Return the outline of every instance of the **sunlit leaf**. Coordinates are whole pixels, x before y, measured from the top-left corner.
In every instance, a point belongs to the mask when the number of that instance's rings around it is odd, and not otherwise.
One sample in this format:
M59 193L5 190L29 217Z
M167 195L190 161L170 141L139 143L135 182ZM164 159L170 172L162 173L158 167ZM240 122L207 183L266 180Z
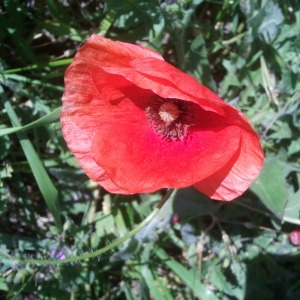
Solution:
M281 10L279 6L272 1L268 1L268 3L253 17L249 21L253 29L253 35L258 37L268 43L269 43L275 38L278 33L280 26L284 19Z
M266 206L269 209L280 218L282 217L288 194L287 194L285 178L285 170L280 161L277 157L267 159L261 173L254 183L251 186L251 191L255 192L260 199Z
M284 217L291 222L293 222L300 225L300 190L297 191L297 192L291 195L288 199L284 212Z

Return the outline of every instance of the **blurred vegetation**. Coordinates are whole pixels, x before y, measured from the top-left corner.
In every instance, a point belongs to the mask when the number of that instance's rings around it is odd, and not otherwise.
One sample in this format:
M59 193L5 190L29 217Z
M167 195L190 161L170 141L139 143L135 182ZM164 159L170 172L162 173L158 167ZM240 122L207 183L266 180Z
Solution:
M0 4L0 165L0 299L244 299L300 299L300 250L289 242L289 233L300 226L300 7L299 1L259 0L123 0L91 1L50 0L40 1L3 0ZM266 156L265 166L260 176L243 196L230 203L213 201L191 188L176 191L154 220L139 233L119 247L95 258L72 264L54 265L42 265L16 260L15 257L34 257L42 259L71 257L103 247L130 230L147 217L166 191L148 195L121 196L112 195L88 180L66 147L58 121L63 89L63 75L77 49L94 32L112 39L145 45L161 53L167 61L188 73L220 95L225 101L240 108L247 116L259 134Z

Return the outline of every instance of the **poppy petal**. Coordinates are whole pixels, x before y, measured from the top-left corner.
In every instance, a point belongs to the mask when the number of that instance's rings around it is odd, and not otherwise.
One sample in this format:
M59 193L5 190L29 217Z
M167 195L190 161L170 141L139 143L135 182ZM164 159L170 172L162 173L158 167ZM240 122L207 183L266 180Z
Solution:
M240 140L239 133L235 128L227 127L214 128L214 130L208 130L201 132L193 132L192 136L185 141L178 141L170 142L164 139L160 136L147 124L133 122L128 124L121 121L118 123L113 123L102 127L102 129L94 139L91 151L94 153L94 158L97 163L102 166L114 183L124 189L133 193L141 193L152 192L158 189L168 187L178 188L192 185L196 182L201 180L212 174L218 169L225 164L233 164L232 160L235 155L234 149L239 150L239 146ZM226 147L230 147L231 151L222 151Z
M102 70L108 73L122 76L136 86L146 89L152 90L156 94L163 98L173 98L180 99L196 103L206 110L216 112L222 115L224 114L223 107L225 103L205 87L196 82L195 79L188 75L183 73L166 62L150 58L152 59L136 59L134 65L138 65L142 69L144 64L144 72L140 72L134 68L114 67L103 67ZM166 73L169 75L162 78L159 77L149 76L145 73L152 63L154 65L161 64L162 74ZM175 76L174 72L178 72L178 76L183 82L187 90L191 89L195 93L192 95L188 92L181 90L176 84L177 81L171 81ZM97 74L93 72L92 76L97 76ZM197 83L198 90L194 85ZM213 94L213 97L209 96Z
M225 103L217 96L190 76L178 70L164 61L159 54L143 47L119 42L115 42L93 35L79 50L65 76L65 91L63 97L63 106L61 118L63 134L69 147L89 177L111 192L127 194L133 193L152 192L165 187L177 188L192 185L212 198L222 200L230 200L241 194L257 176L263 163L263 156L258 137L245 117L233 107ZM193 106L191 113L193 121L187 125L188 133L184 138L173 139L165 136L151 122L147 113L152 98L158 97L162 101L180 101L181 105L189 107Z
M129 193L126 191L121 189L114 184L109 178L105 172L100 166L96 164L91 154L90 147L91 149L91 141L89 133L91 133L88 128L81 129L83 128L78 127L72 118L62 113L63 123L63 130L65 138L70 149L74 154L85 172L92 180L98 183L105 188L110 191L116 193Z
M75 156L86 174L94 181L98 183L106 189L115 193L123 193L128 194L128 192L118 187L113 183L105 172L94 160L91 152L92 140L95 133L95 126L101 115L102 111L99 112L91 110L94 101L98 104L98 92L93 83L85 64L78 63L70 66L67 71L65 77L65 82L66 88L63 97L63 107L61 115L62 131L65 139L70 150ZM116 93L114 95L115 98L120 97L120 94ZM112 97L112 91L108 94Z
M156 52L144 47L126 43L114 41L104 38L95 34L93 34L86 43L84 43L80 49L76 54L76 60L78 59L84 61L88 64L93 66L108 67L130 67L132 60L140 58L147 58L151 57L163 61L162 56Z
M224 165L225 166L212 175L195 184L194 187L213 199L228 201L238 197L245 192L253 181L258 175L264 160L263 156L257 136L246 131L242 131L242 137L240 147L240 151L236 153L237 157L235 162L230 169L228 174L228 166Z

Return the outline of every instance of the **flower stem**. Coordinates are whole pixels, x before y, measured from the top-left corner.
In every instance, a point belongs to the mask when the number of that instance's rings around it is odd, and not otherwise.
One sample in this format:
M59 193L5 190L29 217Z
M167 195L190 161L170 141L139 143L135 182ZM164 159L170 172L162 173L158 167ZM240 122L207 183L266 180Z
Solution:
M162 207L170 197L174 190L175 189L169 189L166 194L158 204L151 214L135 228L123 236L113 241L113 242L106 246L93 252L86 252L81 255L60 260L49 259L42 259L26 258L6 256L1 255L0 258L4 260L10 260L10 261L14 260L23 262L28 263L40 265L59 265L67 263L76 263L76 262L96 257L118 246L128 239L133 236L147 225L156 215Z

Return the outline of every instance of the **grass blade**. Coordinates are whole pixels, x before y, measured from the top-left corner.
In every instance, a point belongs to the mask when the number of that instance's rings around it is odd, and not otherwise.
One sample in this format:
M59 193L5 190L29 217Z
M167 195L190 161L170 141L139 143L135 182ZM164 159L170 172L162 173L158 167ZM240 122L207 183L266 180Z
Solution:
M0 136L7 135L14 133L15 133L33 128L40 126L43 126L56 121L59 119L61 108L59 107L50 113L45 116L42 117L37 120L30 123L26 125L0 129Z
M214 295L213 291L210 290L201 283L200 280L195 280L195 279L192 273L188 270L181 264L173 259L171 259L165 251L161 248L156 247L155 252L156 255L162 260L164 264L168 267L187 285L193 292L195 296L199 297L204 300L217 300L218 298Z
M27 83L32 85L36 85L40 86L44 88L48 88L59 91L63 91L64 89L64 87L48 83L45 82L40 80L34 79L24 76L16 74L6 74L2 76L4 76L5 80L10 80Z
M44 166L41 161L32 144L24 132L19 132L18 136L21 146L29 164L39 188L45 200L48 207L54 218L55 223L59 231L62 231L62 226L58 198L58 192L47 173ZM7 98L2 87L0 85L0 92L3 103L4 101L4 106L10 119L13 126L21 127L21 124L13 108Z

